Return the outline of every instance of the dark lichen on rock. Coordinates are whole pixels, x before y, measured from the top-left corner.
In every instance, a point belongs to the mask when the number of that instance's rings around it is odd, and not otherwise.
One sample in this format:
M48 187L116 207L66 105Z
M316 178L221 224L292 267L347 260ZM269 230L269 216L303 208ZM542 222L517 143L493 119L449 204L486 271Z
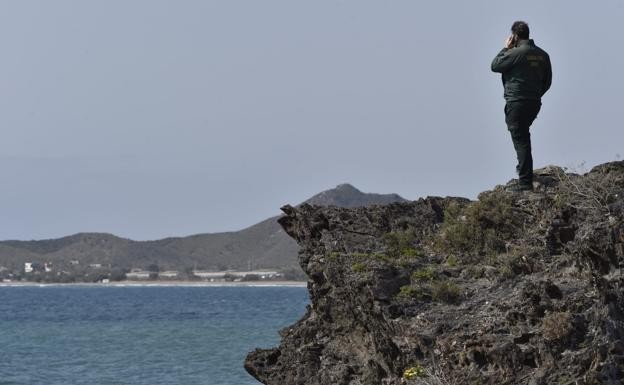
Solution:
M298 207L284 206L280 225L300 244L300 263L309 278L310 306L301 321L281 331L281 345L272 349L258 349L248 355L244 368L263 384L363 384L535 384L623 384L624 372L624 300L622 268L624 264L624 162L613 162L596 167L584 175L569 174L554 166L536 171L536 189L534 193L509 194L501 186L480 195L478 200L430 197L416 201L347 209L304 205Z

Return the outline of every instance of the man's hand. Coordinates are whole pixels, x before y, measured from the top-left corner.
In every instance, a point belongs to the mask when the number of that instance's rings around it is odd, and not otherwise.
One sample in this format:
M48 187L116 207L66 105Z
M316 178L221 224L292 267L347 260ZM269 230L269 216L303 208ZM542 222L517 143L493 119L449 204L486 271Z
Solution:
M515 40L513 35L511 35L506 39L505 43L505 47L508 49L513 48L515 44Z

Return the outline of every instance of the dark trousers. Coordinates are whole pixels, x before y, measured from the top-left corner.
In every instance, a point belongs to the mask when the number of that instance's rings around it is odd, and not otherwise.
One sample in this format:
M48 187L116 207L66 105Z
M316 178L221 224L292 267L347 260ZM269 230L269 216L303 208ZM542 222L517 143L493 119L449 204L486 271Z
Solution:
M541 108L541 102L537 100L523 100L519 101L507 102L505 106L505 120L513 142L517 157L518 163L516 169L519 176L519 183L528 186L532 186L533 176L533 161L531 151L530 127Z

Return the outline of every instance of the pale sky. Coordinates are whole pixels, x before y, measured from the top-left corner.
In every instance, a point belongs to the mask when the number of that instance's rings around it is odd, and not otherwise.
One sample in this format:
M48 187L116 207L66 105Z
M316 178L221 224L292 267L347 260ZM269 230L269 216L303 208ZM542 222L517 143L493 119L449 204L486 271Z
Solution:
M278 213L280 205L299 203L316 193L347 181L365 192L397 193L410 200L429 195L476 197L478 193L515 177L515 154L504 121L501 79L488 68L516 20L527 20L536 43L551 55L554 83L532 128L535 168L550 164L591 167L623 155L622 105L624 56L621 24L624 19L624 1L488 1L246 0L198 1L116 0L98 1L0 0L0 239L42 239L88 231L109 232L138 240L241 229Z

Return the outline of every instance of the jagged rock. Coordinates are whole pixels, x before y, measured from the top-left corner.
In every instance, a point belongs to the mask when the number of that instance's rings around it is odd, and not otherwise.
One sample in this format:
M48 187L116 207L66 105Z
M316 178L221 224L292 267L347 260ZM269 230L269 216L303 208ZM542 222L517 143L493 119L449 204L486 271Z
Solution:
M594 168L585 175L566 174L554 166L537 172L536 193L507 194L501 186L480 196L479 203L460 198L428 198L410 202L348 209L307 205L284 207L280 225L300 244L299 262L308 276L311 304L302 320L281 331L282 341L279 347L251 352L244 365L248 372L264 384L286 385L461 384L540 384L621 384L624 377L624 317L623 268L624 216L622 212L624 185L624 162L615 162ZM465 249L455 247L465 241Z

